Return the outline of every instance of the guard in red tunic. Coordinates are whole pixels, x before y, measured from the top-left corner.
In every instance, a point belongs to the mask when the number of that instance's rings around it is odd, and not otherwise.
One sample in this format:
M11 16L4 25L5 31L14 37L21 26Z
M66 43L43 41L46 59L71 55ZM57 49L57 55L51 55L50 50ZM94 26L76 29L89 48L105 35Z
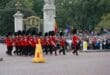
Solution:
M20 39L21 45L21 50L22 48L21 53L21 55L23 55L27 56L28 54L28 40L26 34L26 33L27 32L23 31Z
M77 33L77 32L76 28L73 33L72 40L72 45L74 48L73 54L77 53L75 54L78 55L78 45L80 40L76 33Z
M66 41L63 35L62 37L61 35L60 40L60 47L61 47L59 51L59 53L60 55L62 51L63 55L66 55L65 44L66 46Z
M36 38L34 34L28 41L29 41L30 45L30 49L31 49L29 54L31 55L29 56L33 56L35 52L36 42Z
M45 33L43 40L42 38L43 42L42 40L44 48L43 52L47 55L48 55L49 49L49 43L48 39L49 41L48 33Z
M18 34L19 33L15 32L14 39L13 38L14 42L15 49L14 54L19 55L20 47L19 49L20 43L19 42L20 40L18 36Z
M13 48L13 42L12 33L10 31L5 39L5 42L7 46L7 49L6 54L10 55L11 57Z
M30 51L29 48L29 41L27 40L29 40L25 34L23 41L24 39L24 55L27 56L28 56Z
M54 31L51 31L51 41L52 53L54 52L55 56L57 56L57 39Z
M18 31L17 34L18 36L16 40L18 43L17 45L18 47L17 55L22 55L22 45L21 40L22 38L21 31ZM14 42L15 42L15 41L14 40Z
M53 51L52 49L52 45L51 41L52 41L51 35L50 33L48 39L47 37L48 49L48 53L49 51L51 56Z

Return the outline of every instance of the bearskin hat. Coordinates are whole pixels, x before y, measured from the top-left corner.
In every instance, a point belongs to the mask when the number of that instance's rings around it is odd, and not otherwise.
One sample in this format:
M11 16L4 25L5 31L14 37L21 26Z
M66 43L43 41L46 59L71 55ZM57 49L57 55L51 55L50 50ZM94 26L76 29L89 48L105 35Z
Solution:
M12 32L8 32L6 36L9 37L7 36L12 36Z
M78 33L77 32L77 29L73 29L72 32L74 34Z
M61 36L64 36L64 33L62 32L61 31L59 35Z

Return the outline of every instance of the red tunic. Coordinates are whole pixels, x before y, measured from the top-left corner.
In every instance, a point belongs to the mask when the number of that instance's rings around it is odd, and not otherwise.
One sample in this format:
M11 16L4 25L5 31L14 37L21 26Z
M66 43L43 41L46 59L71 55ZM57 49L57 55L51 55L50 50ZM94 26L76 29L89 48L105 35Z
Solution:
M20 38L19 37L15 37L13 40L14 42L15 47L16 46L20 46Z
M28 46L29 45L28 41L26 37L21 38L21 39L20 43L21 41L21 46Z
M52 38L50 37L49 37L48 42L49 45L52 45L51 40L52 42Z
M45 36L42 40L43 45L46 45L46 38Z
M50 37L49 40L50 45L55 47L56 46L56 42L55 37Z
M33 47L37 46L36 45L36 40L33 39L35 38L30 38L29 41L30 41L30 45Z
M50 45L50 38L49 37L45 37L45 41L46 41L45 45Z
M79 38L77 35L73 35L72 40L73 45L76 46L78 44Z
M65 46L66 42L66 40L65 39L61 37L60 40L60 44L61 46Z
M12 39L8 37L5 39L5 42L8 47L9 46L13 46L13 39Z

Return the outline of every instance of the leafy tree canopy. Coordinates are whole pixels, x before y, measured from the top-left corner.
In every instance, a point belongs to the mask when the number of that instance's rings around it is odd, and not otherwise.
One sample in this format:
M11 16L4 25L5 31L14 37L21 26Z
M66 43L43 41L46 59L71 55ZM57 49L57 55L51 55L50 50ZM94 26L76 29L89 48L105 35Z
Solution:
M101 29L101 28L105 29L109 29L110 31L110 13L108 13L108 14L101 17L101 20L98 24L96 28L97 29Z

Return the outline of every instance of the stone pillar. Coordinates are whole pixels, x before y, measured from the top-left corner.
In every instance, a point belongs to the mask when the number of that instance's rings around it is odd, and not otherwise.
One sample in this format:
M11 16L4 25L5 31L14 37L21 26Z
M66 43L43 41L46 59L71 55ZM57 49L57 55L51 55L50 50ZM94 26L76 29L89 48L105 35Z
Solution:
M20 30L22 31L24 29L23 24L23 14L19 11L18 10L16 14L14 14L14 31L16 32Z
M45 2L45 4L43 8L43 31L44 33L50 31L54 31L54 27L56 14L56 10L54 2L56 0L44 0Z

